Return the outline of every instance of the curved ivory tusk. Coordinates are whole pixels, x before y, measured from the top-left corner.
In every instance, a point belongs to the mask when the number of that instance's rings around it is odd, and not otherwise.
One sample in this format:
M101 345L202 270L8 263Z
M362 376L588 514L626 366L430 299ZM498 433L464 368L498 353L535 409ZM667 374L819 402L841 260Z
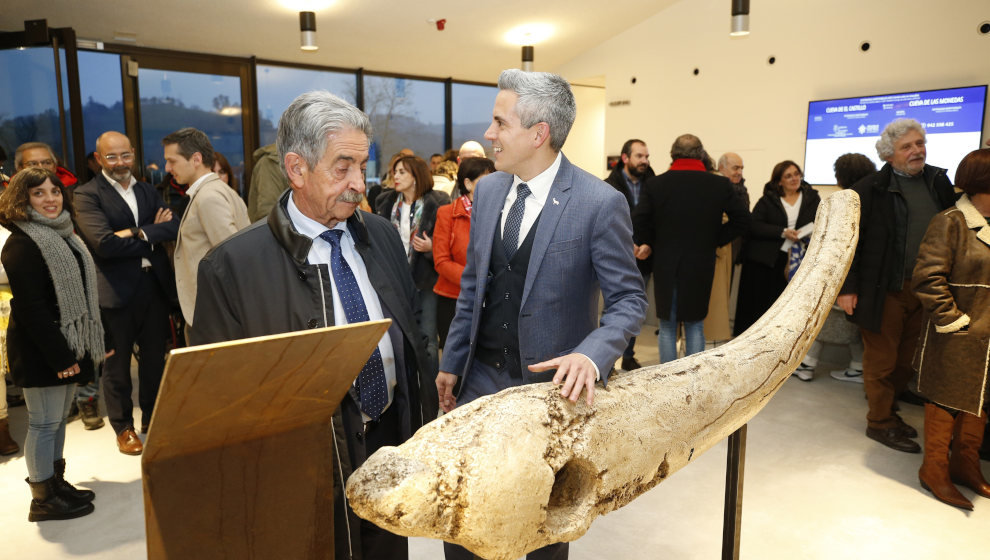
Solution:
M745 333L728 344L671 363L613 377L606 390L598 389L593 407L569 404L550 383L520 386L469 403L427 425L401 446L381 448L348 479L346 493L356 514L400 535L432 537L463 545L481 557L493 560L509 560L551 543L576 540L586 532L594 518L621 507L659 483L750 420L764 406L796 368L827 317L851 263L858 237L859 199L851 190L830 195L819 207L814 237L797 275L769 311Z

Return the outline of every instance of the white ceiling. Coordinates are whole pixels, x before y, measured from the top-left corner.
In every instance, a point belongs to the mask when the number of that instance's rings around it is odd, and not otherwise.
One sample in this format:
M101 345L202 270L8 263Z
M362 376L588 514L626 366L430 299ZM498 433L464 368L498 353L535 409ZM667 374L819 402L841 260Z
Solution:
M503 0L495 3L440 0L324 0L329 6L316 12L318 52L301 52L298 12L283 6L280 0L4 0L0 15L0 31L20 31L26 19L47 19L50 27L74 27L78 38L155 48L237 56L254 56L271 60L435 77L450 77L460 80L494 82L502 69L520 66L520 47L509 44L502 37L510 28L527 23L550 23L557 29L551 38L536 45L535 70L551 70L680 0ZM446 29L440 32L429 20L446 19ZM114 39L120 33L135 35L134 43Z

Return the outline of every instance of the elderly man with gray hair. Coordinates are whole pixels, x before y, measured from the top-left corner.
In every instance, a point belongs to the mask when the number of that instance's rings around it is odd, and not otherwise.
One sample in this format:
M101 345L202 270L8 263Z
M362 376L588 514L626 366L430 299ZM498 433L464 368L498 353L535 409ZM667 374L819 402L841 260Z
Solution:
M880 170L861 179L851 188L859 194L862 204L859 239L854 260L837 302L861 329L864 346L863 377L868 406L866 436L896 450L911 453L920 453L920 446L911 439L918 435L916 430L905 423L897 413L897 395L904 390L912 374L912 362L921 327L922 306L911 289L910 281L920 243L929 222L936 213L954 205L956 197L945 170L926 164L926 133L921 124L911 119L898 119L887 125L876 144L878 156L887 162Z
M335 411L331 424L334 465L334 558L403 559L408 557L407 541L356 517L344 498L343 481L379 447L399 445L425 422L437 417L436 393L419 390L419 386L429 387L437 371L430 369L425 337L418 325L415 290L402 244L389 220L357 209L365 191L365 175L372 129L366 114L325 90L301 94L281 116L277 136L278 157L291 188L282 193L266 220L259 221L219 244L199 264L192 343L202 344L372 320L392 319L392 324L361 371L356 382ZM306 472L283 472L271 485Z

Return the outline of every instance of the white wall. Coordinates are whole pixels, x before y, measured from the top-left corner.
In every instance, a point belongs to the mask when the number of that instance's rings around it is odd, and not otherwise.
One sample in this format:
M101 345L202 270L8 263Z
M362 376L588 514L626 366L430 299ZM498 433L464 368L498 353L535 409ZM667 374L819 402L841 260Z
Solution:
M574 94L578 110L577 116L562 151L571 162L581 168L597 176L605 177L605 109L606 89L599 87L592 87L572 85L572 90Z
M624 140L638 136L648 143L654 168L660 173L669 163L669 147L676 136L689 131L699 136L714 159L727 150L741 153L753 203L758 198L774 164L787 158L803 163L808 101L822 99L983 84L990 82L990 36L977 33L979 23L990 20L990 0L947 0L940 3L918 0L757 0L751 3L751 34L744 38L729 38L730 3L726 0L683 0L554 70L572 81L604 75L606 85L604 151L596 160L602 162L606 154L617 154ZM868 52L861 52L860 43L869 40L872 46ZM589 108L579 104L579 122ZM770 55L777 57L774 66L766 62ZM607 105L625 99L629 105ZM985 138L990 130L984 123Z

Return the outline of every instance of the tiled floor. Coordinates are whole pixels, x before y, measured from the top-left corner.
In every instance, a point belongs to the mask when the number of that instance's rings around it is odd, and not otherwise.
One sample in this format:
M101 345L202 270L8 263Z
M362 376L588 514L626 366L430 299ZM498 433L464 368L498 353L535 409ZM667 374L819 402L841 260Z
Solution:
M894 452L864 437L866 407L861 385L833 380L828 376L829 364L821 365L813 382L803 383L793 377L749 426L740 557L751 559L884 559L990 558L990 501L963 490L977 507L971 514L942 504L920 489L916 478L921 456ZM69 426L66 450L69 479L97 492L95 514L71 521L27 523L29 496L23 455L0 458L0 557L37 560L79 558L135 560L146 557L139 458L117 453L110 427L86 432L78 421ZM722 443L628 506L598 519L587 534L571 545L571 559L711 559L720 558L726 445ZM411 539L410 557L415 560L442 558L440 542L426 539ZM655 339L646 335L638 342L638 356L644 365L657 362ZM22 407L11 409L11 422L16 440L23 441L26 414ZM921 430L922 409L907 405L902 408L906 421Z

